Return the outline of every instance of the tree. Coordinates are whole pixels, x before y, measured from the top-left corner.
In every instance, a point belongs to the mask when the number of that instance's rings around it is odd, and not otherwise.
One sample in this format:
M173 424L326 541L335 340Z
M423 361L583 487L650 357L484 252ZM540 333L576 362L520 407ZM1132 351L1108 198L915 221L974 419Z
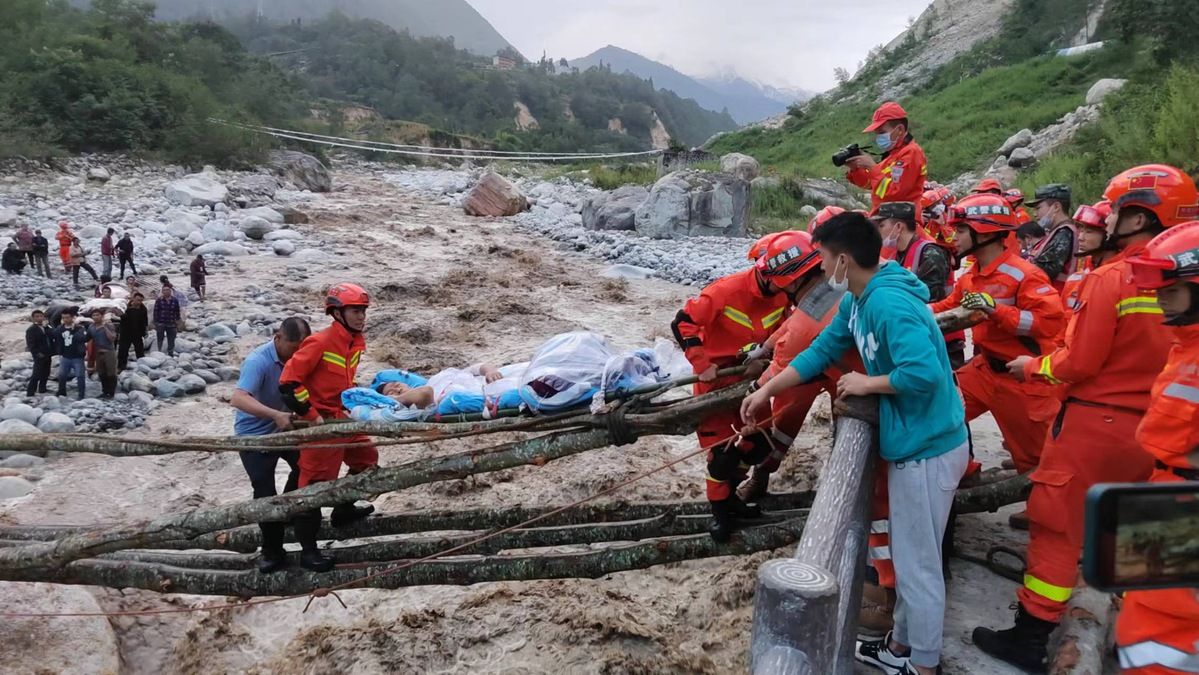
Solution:
M839 66L834 69L834 77L839 85L843 85L849 82L851 78L849 71L845 68Z

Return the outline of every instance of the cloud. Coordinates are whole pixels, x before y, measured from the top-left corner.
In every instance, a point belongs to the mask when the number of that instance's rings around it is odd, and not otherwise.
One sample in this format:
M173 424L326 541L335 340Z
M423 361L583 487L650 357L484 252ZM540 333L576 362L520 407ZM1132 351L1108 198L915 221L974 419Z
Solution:
M611 43L673 66L684 73L701 76L730 71L769 84L823 90L834 85L833 68L844 67L852 72L872 47L889 42L905 28L909 17L917 16L929 4L928 0L820 0L740 0L734 4L724 0L468 0L510 41L528 57L537 58L544 52L554 58L577 58Z

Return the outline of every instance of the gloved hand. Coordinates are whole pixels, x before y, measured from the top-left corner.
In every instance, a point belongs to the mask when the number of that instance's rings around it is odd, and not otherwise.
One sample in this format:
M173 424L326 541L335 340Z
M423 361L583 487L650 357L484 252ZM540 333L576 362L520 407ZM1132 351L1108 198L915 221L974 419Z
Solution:
M976 311L980 310L990 314L995 311L996 306L994 298L989 294L982 292L968 292L963 295L961 303L961 307L969 310Z

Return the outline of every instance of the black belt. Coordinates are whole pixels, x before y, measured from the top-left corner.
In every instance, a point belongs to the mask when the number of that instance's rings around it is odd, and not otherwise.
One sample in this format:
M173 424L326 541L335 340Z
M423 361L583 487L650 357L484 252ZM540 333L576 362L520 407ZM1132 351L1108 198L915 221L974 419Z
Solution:
M1006 374L1009 372L1007 365L1007 361L991 356L985 356L988 365L995 373Z
M1199 469L1188 469L1169 466L1159 460L1155 460L1156 469L1168 471L1179 477L1189 481L1199 481Z

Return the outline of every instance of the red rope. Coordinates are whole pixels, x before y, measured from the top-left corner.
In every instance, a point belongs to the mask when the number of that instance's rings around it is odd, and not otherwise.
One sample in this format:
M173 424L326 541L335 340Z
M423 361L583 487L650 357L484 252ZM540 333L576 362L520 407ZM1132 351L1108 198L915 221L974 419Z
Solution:
M303 598L309 598L303 611L307 611L315 599L332 595L346 608L345 602L335 593L371 580L394 574L419 564L458 552L515 530L524 528L607 495L708 451L707 447L701 448L653 469L634 476L620 483L549 512L537 516L518 524L486 534L457 546L414 560L335 586L317 588L308 593L203 607L103 612L37 613L1 612L0 616L7 618L52 618L117 617L144 616L231 610ZM769 437L769 432L761 426L773 421L796 404L792 402L758 424L757 432ZM742 434L738 431L712 446L728 445L740 440Z

